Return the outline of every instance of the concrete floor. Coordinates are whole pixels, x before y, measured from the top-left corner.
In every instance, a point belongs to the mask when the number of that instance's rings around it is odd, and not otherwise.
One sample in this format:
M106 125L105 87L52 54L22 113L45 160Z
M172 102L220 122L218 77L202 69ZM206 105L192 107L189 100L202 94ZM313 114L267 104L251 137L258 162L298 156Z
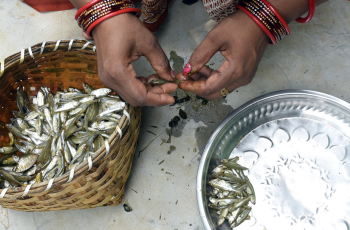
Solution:
M157 108L144 108L141 132L130 179L126 187L124 203L126 199L133 208L133 212L125 212L122 206L97 208L90 210L59 211L42 213L31 213L0 209L0 229L105 229L182 229L200 230L203 226L198 212L196 196L196 178L199 161L206 142L221 120L239 106L253 98L272 91L287 89L307 89L327 93L350 102L349 88L350 84L350 2L346 0L332 0L317 8L314 20L305 25L294 23L290 24L292 35L285 38L276 46L269 46L264 55L254 80L247 86L239 88L225 99L220 99L202 107L200 101L193 99L189 102L180 106ZM0 20L0 60L27 47L43 41L63 39L82 39L81 32L73 18L76 10L40 14L18 0L0 0L0 11L2 16ZM200 1L189 7L178 1L171 1L168 19L156 34L165 52L173 62L175 70L180 71L181 63L186 64L192 52L215 23L209 19ZM178 112L180 107L188 113L188 120L182 120L174 132L170 143L162 143L162 139L167 139L167 124ZM143 58L134 64L138 74L146 76L154 72ZM208 63L214 68L218 68L224 59L218 54ZM167 153L171 145L176 147L175 152ZM178 96L183 96L183 92L179 91ZM153 140L149 147L144 148Z

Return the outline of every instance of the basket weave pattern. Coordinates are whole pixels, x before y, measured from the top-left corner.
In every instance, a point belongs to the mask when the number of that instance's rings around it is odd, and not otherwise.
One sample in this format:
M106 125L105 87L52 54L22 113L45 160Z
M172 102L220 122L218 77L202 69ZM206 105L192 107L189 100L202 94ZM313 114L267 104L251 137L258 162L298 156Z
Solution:
M114 206L120 204L124 193L125 184L131 169L134 154L140 129L141 109L127 105L119 125L122 135L116 131L112 134L108 145L99 149L92 158L92 166L89 171L89 165L87 161L77 166L74 170L54 179L53 184L46 182L35 184L31 186L0 190L0 205L5 208L26 211L43 211L77 209L85 209L103 206ZM0 140L3 146L8 142L8 131L4 125L10 123L9 119L13 117L11 110L17 110L16 97L17 88L22 86L29 95L35 95L41 86L47 86L53 94L58 90L62 90L72 86L81 90L83 81L95 88L105 87L99 80L97 73L97 61L94 43L79 40L62 40L37 44L7 58L0 63L0 104L1 108L0 117Z

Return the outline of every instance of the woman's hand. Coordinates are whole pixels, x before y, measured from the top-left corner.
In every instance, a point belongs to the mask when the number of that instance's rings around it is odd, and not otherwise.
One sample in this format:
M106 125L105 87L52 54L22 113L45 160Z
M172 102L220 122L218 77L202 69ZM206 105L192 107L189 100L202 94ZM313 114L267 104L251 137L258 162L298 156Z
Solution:
M176 78L180 80L189 80L180 84L180 87L185 90L190 91L200 96L210 100L222 97L220 91L224 88L230 92L239 87L248 84L253 78L268 43L269 39L253 20L243 12L239 10L221 21L212 29L203 41L197 48L192 55L189 62L184 69L183 74L179 74ZM304 0L268 0L281 15L287 23L289 23L308 11L308 1ZM218 50L226 59L220 68L216 71L204 66ZM318 6L328 0L315 0Z
M141 56L145 56L149 61L156 72L161 78L171 81L173 81L175 77L165 54L154 35L149 31L137 17L129 13L125 13L111 18L104 21L98 25L91 31L96 45L98 64L98 72L101 82L105 85L115 90L122 98L133 106L160 106L172 104L176 101L169 93L177 89L176 83L169 83L159 86L152 87L144 77L137 78L136 73L131 63L136 60Z
M177 79L182 80L189 80L180 84L180 88L194 93L206 99L210 100L222 97L220 90L225 88L230 92L239 87L248 84L253 78L256 72L257 68L269 41L267 36L243 11L238 11L224 19L215 26L193 53L182 74L177 75ZM218 50L226 59L222 65L218 70L212 70L205 65Z

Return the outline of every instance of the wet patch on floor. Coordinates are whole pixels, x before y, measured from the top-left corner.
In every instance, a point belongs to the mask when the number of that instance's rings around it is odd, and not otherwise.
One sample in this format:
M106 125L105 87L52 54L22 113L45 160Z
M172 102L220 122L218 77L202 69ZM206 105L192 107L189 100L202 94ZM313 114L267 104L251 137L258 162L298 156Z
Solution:
M186 92L181 89L179 89L172 95L179 99L189 97L189 99L175 105L178 112L173 116L180 116L182 119L178 121L177 125L171 128L168 126L167 133L174 137L180 137L182 134L184 128L189 120L193 119L196 122L203 122L205 126L198 127L195 134L199 149L197 150L201 155L205 146L211 135L224 118L233 112L233 108L229 105L225 105L228 101L224 98L222 98L211 101L206 100L193 94ZM177 73L182 71L184 64L184 59L177 55L175 51L170 51L170 61L172 62L172 66L173 70Z
M197 128L195 135L196 140L198 144L199 149L197 151L201 154L203 151L205 146L211 135L224 118L233 112L233 108L229 105L224 105L227 103L226 99L222 98L211 101L209 101L204 105L202 104L202 100L198 99L196 95L187 93L191 98L189 101L182 104L177 111L183 110L187 115L187 119L181 119L176 126L171 129L170 130L170 126L167 130L168 135L171 132L172 137L180 137L186 124L192 119L197 123L199 122L203 122L205 126L201 126ZM183 97L186 93L181 90L177 90L177 94L179 98Z
M171 51L170 54L170 62L172 62L172 68L176 74L182 72L184 64L184 59L182 57L178 56L176 52L175 51Z

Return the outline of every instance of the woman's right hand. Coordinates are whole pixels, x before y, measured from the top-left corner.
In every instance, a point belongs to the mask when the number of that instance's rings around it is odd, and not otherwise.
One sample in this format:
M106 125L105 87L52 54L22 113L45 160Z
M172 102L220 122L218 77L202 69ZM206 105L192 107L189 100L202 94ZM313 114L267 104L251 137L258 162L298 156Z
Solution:
M137 60L141 56L145 56L151 64L153 68L160 77L169 81L173 81L175 76L170 66L169 61L156 38L144 25L137 17L129 13L125 13L106 20L97 25L92 31L93 38L96 44L96 48L98 64L98 74L102 83L116 91L124 100L134 106L162 106L172 104L175 102L174 98L169 94L177 89L176 83L169 83L152 87L144 77L137 78L136 73L131 63Z

